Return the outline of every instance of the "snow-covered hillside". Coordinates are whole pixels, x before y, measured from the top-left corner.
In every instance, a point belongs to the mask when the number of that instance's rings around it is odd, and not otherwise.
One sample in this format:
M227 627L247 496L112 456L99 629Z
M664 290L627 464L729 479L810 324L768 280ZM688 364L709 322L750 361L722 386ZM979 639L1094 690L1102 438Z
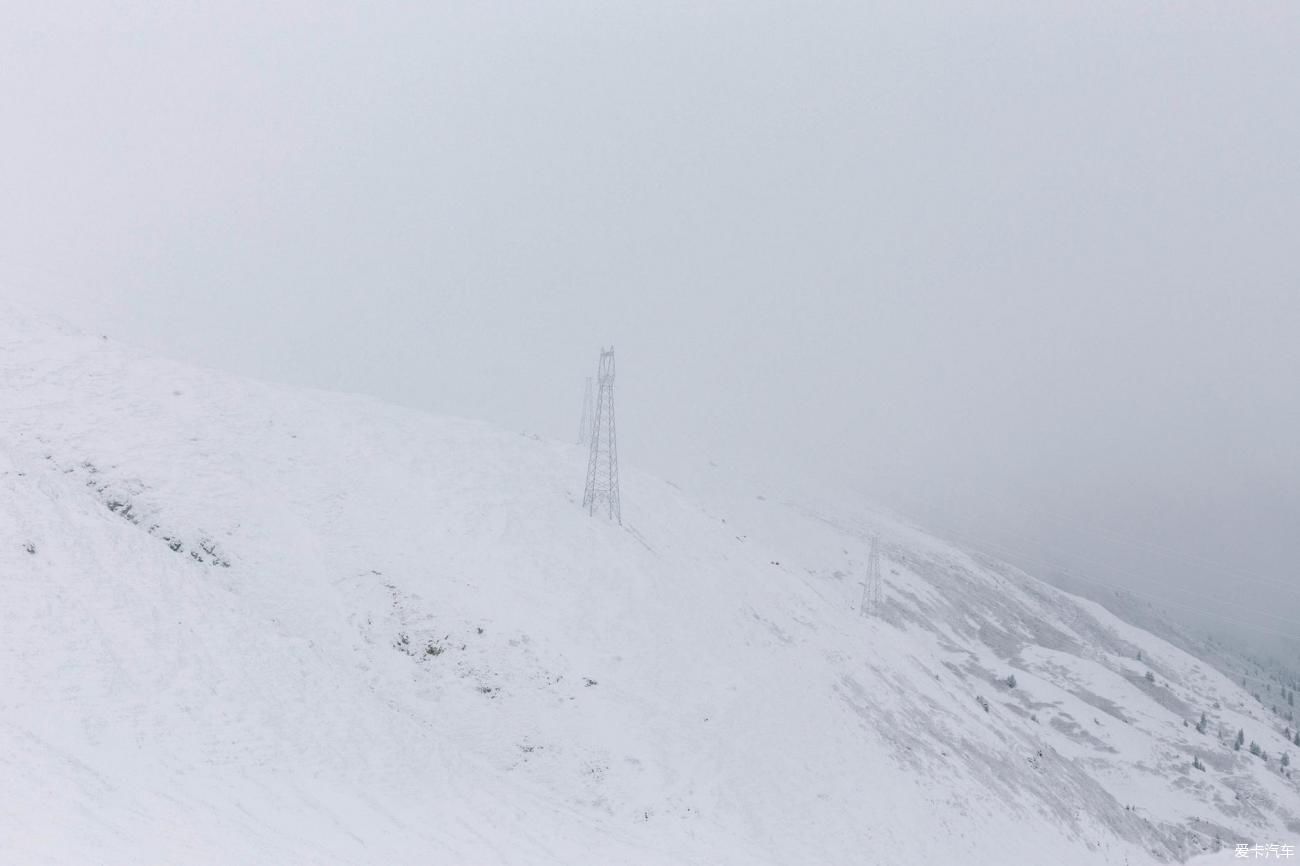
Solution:
M1204 663L1080 600L875 514L748 497L697 504L668 483L623 468L623 528L580 510L585 454L575 447L345 396L268 386L152 358L6 310L0 336L0 863L193 864L1134 864L1185 858L1221 843L1293 842L1300 828L1298 783L1278 770L1284 734L1245 692ZM872 536L883 550L884 607L873 617L857 610ZM1270 756L1267 762L1230 746L1239 727Z

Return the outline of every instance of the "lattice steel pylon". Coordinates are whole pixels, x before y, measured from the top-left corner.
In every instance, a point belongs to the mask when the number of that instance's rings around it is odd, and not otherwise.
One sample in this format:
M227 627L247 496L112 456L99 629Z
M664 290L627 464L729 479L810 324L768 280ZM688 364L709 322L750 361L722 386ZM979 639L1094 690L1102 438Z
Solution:
M860 615L865 616L879 613L883 603L883 591L880 570L879 541L878 536L873 536L868 565L868 573L863 583L863 589L862 602L860 606Z
M588 444L593 424L593 378L587 376L577 440L578 444Z
M597 387L593 419L590 430L590 450L583 505L593 516L599 503L605 503L608 509L608 516L621 524L621 515L614 401L615 356L613 346L607 350L602 346L597 377Z

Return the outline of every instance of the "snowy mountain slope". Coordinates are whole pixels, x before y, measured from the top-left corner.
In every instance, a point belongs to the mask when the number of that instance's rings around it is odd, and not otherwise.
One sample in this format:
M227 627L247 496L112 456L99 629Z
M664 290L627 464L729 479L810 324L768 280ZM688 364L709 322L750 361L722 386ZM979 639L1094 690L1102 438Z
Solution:
M1130 776L1135 769L1159 783L1155 787L1108 785L1109 792L1153 822L1204 829L1220 820L1199 805L1207 798L1235 818L1247 818L1256 834L1274 820L1296 832L1296 784L1280 772L1279 755L1296 748L1280 735L1284 722L1207 663L1117 619L1100 605L1064 594L1005 564L959 550L882 517L859 517L860 526L787 504L850 537L877 533L892 540L890 575L896 589L884 617L934 633L946 650L964 652L969 658L963 665L974 679L995 680L1006 670L1017 676L1017 688L1000 691L1013 714L1037 716L1073 743L1049 737L1050 746L1074 757L1095 777ZM789 522L778 509L749 502L747 525L770 540ZM1272 756L1262 782L1256 775L1263 763L1231 751L1231 738L1240 727ZM834 556L819 561L806 549L800 561L813 564L809 574L836 575ZM1194 754L1223 772L1206 778L1183 773ZM923 579L932 594L923 597L899 580L910 570ZM1196 794L1183 805L1169 810L1175 791L1195 790ZM1158 798L1159 810L1132 795L1143 790ZM1208 718L1204 735L1194 729L1203 710ZM829 539L818 550L832 551Z
M1275 640L1279 628L1276 619L1264 617L1258 634L1211 632L1205 628L1192 628L1174 621L1170 614L1149 598L1110 588L1064 573L1049 575L1050 582L1072 594L1096 601L1123 620L1174 645L1208 662L1230 679L1242 683L1259 701L1278 710L1273 714L1293 726L1295 719L1294 708L1282 694L1300 686L1300 669L1294 642ZM1181 607L1191 601L1174 599ZM1227 613L1227 620L1238 620L1234 614Z
M0 328L0 579L5 599L0 641L0 861L32 863L1040 863L1137 863L1185 857L1212 843L1284 841L1299 830L1297 784L1277 772L1283 739L1242 690L1194 658L1084 602L882 517L739 498L701 508L667 483L625 470L623 529L579 509L585 456L575 448L351 397L273 387L156 360L10 311ZM870 536L882 538L886 604L878 617L857 611ZM1272 757L1268 764L1220 741L1243 727ZM1212 724L1204 736L1191 727L1204 709Z

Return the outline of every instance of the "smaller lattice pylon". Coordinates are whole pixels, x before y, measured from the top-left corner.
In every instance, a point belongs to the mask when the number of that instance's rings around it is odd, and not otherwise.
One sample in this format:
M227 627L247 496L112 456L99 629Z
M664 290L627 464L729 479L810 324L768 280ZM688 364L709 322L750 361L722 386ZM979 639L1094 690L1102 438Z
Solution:
M593 516L599 507L621 525L621 502L619 484L617 442L614 403L615 360L613 346L606 350L602 347L596 380L596 392L589 450L589 458L583 502L583 506Z
M879 536L873 536L868 563L868 572L862 584L863 588L862 599L860 607L860 615L865 616L877 614L883 605L883 589L880 571Z

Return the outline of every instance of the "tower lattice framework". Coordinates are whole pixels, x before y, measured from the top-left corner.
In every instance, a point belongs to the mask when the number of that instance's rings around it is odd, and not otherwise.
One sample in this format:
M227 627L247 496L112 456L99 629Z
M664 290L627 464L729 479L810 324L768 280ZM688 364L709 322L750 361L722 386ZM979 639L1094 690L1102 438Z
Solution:
M612 345L608 350L602 346L596 382L596 395L589 437L590 449L583 505L593 516L598 508L608 511L608 516L621 524L621 511L614 402L615 357Z
M862 601L860 607L860 615L865 616L879 613L883 605L883 589L880 569L879 536L873 536L868 563L868 573L863 583Z

